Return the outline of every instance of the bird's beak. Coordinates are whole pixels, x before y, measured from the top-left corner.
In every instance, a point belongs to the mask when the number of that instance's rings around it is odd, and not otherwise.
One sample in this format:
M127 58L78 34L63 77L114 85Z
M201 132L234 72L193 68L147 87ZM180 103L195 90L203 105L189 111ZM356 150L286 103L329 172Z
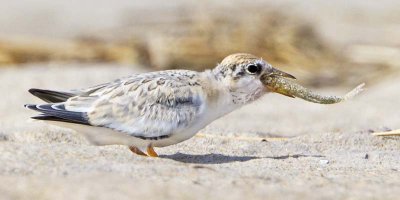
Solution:
M290 74L277 69L273 67L270 68L272 69L268 69L266 75L269 76L275 76L288 78L293 79L297 79L292 75Z
M270 91L278 93L286 96L293 97L293 96L285 92L286 90L279 88L274 87L271 83L275 82L270 80L279 80L274 77L282 77L292 79L296 79L294 76L288 73L282 71L272 67L266 71L261 77L261 80L265 87L269 89Z

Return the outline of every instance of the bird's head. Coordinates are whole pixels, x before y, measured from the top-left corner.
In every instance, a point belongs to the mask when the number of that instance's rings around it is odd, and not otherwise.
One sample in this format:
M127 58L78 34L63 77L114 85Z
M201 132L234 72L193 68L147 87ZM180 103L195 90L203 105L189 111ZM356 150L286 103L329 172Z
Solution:
M289 74L272 67L273 66L262 59L250 54L239 53L237 54L233 54L228 56L222 60L213 71L214 74L217 78L224 86L228 88L237 103L246 103L250 101L254 100L258 98L267 92L278 92L280 91L275 91L266 84L265 78L269 76L280 76L295 79L295 77Z

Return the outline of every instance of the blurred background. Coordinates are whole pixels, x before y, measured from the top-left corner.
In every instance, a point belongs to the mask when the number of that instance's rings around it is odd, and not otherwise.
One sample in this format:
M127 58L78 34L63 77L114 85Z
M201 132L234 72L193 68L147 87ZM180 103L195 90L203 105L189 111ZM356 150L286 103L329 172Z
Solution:
M0 0L0 184L0 199L172 199L227 199L400 199L400 137L379 137L371 134L400 128L400 84L400 0L392 0L215 0ZM295 75L300 83L322 94L333 95L344 94L359 83L366 82L366 91L352 100L329 106L316 104L275 94L266 95L261 99L213 122L193 138L180 144L158 149L161 159L149 159L134 155L124 146L92 146L78 132L28 119L36 113L23 108L24 103L44 103L28 93L28 88L40 88L64 91L101 84L133 73L169 69L183 69L202 70L215 67L226 55L239 52L251 53L266 60L278 68Z
M362 0L345 0L331 1L311 0L307 1L285 0L278 1L266 0L249 1L241 0L204 1L186 0L165 1L161 0L143 1L119 0L56 0L23 0L13 1L1 0L0 15L0 68L28 66L33 63L61 67L67 67L81 63L106 63L109 67L121 65L148 70L172 69L179 68L201 70L214 67L223 58L232 53L243 52L252 53L297 76L302 83L312 87L349 85L364 82L375 82L381 80L400 69L400 2L396 0L366 1Z

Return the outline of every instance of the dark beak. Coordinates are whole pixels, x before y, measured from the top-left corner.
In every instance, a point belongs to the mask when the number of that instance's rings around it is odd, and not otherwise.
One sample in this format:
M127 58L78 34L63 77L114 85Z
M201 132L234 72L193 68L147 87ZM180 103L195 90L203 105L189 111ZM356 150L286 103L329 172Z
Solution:
M272 67L273 68L269 69L266 75L269 76L275 76L288 78L293 79L297 79L292 75L290 74L277 69Z
M261 76L261 80L264 84L266 88L267 88L271 91L274 92L290 97L294 97L286 92L286 90L282 90L281 88L277 88L275 84L275 81L279 80L278 79L283 77L284 78L297 79L292 75L290 74L277 69L272 67L273 68L268 69L265 74Z

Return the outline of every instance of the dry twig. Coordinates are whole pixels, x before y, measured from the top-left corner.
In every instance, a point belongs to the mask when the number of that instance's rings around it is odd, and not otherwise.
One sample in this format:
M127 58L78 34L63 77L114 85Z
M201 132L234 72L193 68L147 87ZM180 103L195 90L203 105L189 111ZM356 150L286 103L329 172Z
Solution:
M372 135L377 136L400 136L400 129L396 130L395 130L383 132L377 132L372 134Z

